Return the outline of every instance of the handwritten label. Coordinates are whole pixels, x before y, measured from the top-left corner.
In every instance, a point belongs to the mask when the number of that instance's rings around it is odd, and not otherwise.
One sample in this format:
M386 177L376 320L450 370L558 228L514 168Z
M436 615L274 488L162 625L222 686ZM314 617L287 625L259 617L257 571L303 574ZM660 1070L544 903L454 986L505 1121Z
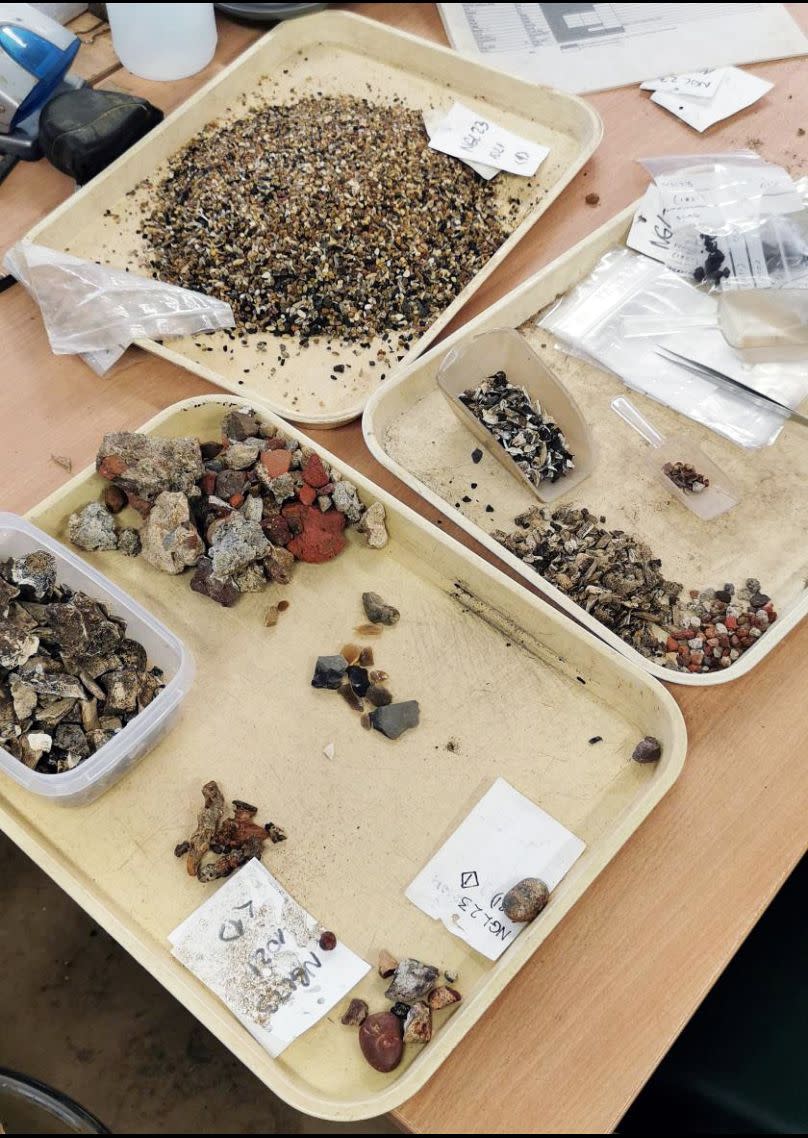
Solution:
M693 92L672 92L663 88L655 91L651 100L669 111L699 132L751 105L772 89L773 84L738 68L729 67L721 69L724 74L721 83L709 98L695 97Z
M516 135L495 123L486 116L459 103L454 103L447 115L438 123L430 138L429 147L465 161L470 160L518 175L532 176L549 153L548 148Z
M423 112L424 125L430 142L444 119L444 113L438 110L427 110ZM485 164L474 161L470 158L461 158L461 160L487 182L501 172L499 167Z
M584 843L500 777L406 890L406 897L428 915L440 920L450 932L490 959L496 960L516 938L525 926L511 922L503 911L502 902L506 891L525 877L539 877L553 890L584 850Z
M666 76L644 82L640 85L642 90L660 91L676 95L685 95L692 98L709 99L716 93L726 74L727 67L697 72Z
M251 860L169 935L173 955L210 987L272 1056L278 1056L292 1041L315 1024L358 983L371 967L339 941L331 952L319 949L320 925L286 891L256 858Z

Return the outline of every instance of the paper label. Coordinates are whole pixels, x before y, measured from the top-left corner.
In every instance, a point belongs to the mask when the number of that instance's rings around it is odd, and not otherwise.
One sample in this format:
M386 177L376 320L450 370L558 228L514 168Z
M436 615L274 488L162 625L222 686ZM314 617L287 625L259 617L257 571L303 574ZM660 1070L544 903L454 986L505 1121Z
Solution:
M292 1041L315 1024L362 979L371 967L338 940L333 951L319 949L320 927L314 918L300 906L257 859L252 859L169 935L173 954L215 993L272 1056L278 1056Z
M430 142L445 116L443 112L434 110L427 110L423 112L424 125ZM460 159L486 181L493 179L501 171L499 167L486 165L467 158Z
M727 68L720 68L697 72L666 76L644 82L640 85L642 90L660 91L675 95L685 95L691 98L703 100L710 99L717 91L727 72Z
M480 112L472 110L459 103L454 103L449 112L436 127L429 144L432 148L465 161L469 159L518 175L532 176L549 153L548 148L516 135L495 123Z
M753 104L770 90L774 84L737 68L730 67L723 69L724 77L712 96L707 99L683 91L671 92L665 88L658 89L651 97L652 101L670 111L694 129L702 132L712 125Z
M511 922L502 909L503 894L525 877L540 877L552 892L586 847L583 842L500 777L406 890L406 897L428 915L441 921L449 931L491 960L498 958L526 926Z

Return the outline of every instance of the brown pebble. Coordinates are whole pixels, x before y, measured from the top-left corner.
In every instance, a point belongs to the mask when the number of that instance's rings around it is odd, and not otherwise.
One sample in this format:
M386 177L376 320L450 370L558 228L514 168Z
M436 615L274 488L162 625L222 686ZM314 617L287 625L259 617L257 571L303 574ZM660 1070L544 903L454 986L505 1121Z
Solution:
M585 197L585 203L591 206L595 206L599 204L600 200L599 194L593 192L589 192Z
M403 1028L403 1043L428 1043L432 1037L432 1014L429 1005L422 1000L412 1005L404 1021Z
M369 1065L379 1072L387 1073L395 1069L401 1061L403 1050L402 1025L398 1017L388 1011L368 1016L361 1025L359 1031L359 1042L362 1053Z
M429 1006L433 1010L439 1010L459 1002L463 999L458 991L450 987L442 986L432 990L427 997Z
M336 935L331 931L326 930L322 932L319 938L319 946L322 951L331 951L336 947L337 941Z
M364 667L371 667L374 663L374 656L372 647L367 646L361 649L358 660L359 664Z
M393 957L385 948L379 951L378 964L378 972L381 977L386 979L392 976L395 972L398 966L398 960Z
M175 857L180 858L186 855L190 849L190 842L186 840L177 844L175 847L174 852Z
M343 645L339 653L345 658L349 665L356 663L359 659L361 650L359 646L351 642Z
M503 909L507 917L515 923L525 923L533 920L545 907L549 898L549 891L546 884L539 878L526 878L514 885L505 895L503 899Z
M362 636L381 636L383 629L381 626L370 623L366 623L355 627L355 631Z
M287 610L290 605L289 601L284 599L284 600L279 601L277 607L279 612L283 612Z
M364 711L365 706L364 702L354 691L349 682L345 682L339 689L339 693L352 709L360 712Z
M368 688L365 694L366 699L374 706L377 707L385 706L391 703L393 698L391 692L381 684L373 683Z
M362 727L367 730L371 730L372 725L369 713L364 713L361 715L360 722Z
M360 1026L366 1020L369 1010L368 1004L363 1000L354 997L350 1002L344 1014L341 1018L341 1023L347 1026Z
M657 739L650 736L645 736L636 746L632 754L632 759L640 763L648 763L657 761L661 758L662 749L661 745Z
M279 614L278 606L274 605L268 608L265 614L264 622L266 627L273 627L278 624Z
M109 485L104 488L102 496L103 502L110 513L115 514L119 513L127 504L127 497L124 491L119 487L115 485Z

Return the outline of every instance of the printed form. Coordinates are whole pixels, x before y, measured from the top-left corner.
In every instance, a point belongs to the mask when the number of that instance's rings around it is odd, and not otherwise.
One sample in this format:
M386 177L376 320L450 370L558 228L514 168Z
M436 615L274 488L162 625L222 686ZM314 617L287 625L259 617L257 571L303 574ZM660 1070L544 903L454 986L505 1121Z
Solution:
M803 54L808 47L808 40L782 4L705 3L669 4L528 3L443 3L438 6L450 43L463 54L480 57L491 65L537 83L576 93L608 89L666 75Z

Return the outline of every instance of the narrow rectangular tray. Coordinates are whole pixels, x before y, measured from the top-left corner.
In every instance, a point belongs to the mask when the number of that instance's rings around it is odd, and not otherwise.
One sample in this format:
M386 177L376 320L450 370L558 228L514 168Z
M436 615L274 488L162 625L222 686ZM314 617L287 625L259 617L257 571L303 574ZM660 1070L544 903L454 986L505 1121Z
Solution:
M559 349L553 337L535 325L543 310L587 275L605 251L624 242L636 208L635 203L501 299L376 391L364 412L363 429L367 445L380 462L456 522L526 582L645 670L665 681L703 687L741 677L763 659L808 611L808 433L804 427L789 422L773 446L749 452L635 391L630 398L666 437L684 429L727 474L741 492L741 502L724 515L706 522L681 507L648 472L646 444L610 410L611 399L628 391L621 379ZM495 529L512 530L514 516L536 504L533 495L490 461L471 463L473 441L447 406L435 379L445 354L479 334L497 328L517 328L568 389L586 417L599 456L590 476L553 505L587 506L595 515L605 515L608 528L625 530L644 539L661 562L664 576L683 583L685 590L721 586L728 581L741 585L752 576L774 600L778 619L749 651L729 668L709 674L677 673L645 658L490 536Z
M519 223L504 243L419 339L413 341L403 360L414 360L448 323L581 168L599 143L603 128L597 113L580 98L527 82L465 58L444 47L359 16L332 10L281 24L254 45L111 166L29 232L27 239L80 256L138 269L143 246L137 231L140 214L137 196L127 197L144 178L152 176L194 135L212 119L224 119L271 100L287 103L314 93L351 95L387 102L396 97L411 109L449 108L455 100L486 108L506 127L551 148L550 154L532 179L500 173L494 183L504 211L510 198L520 199ZM145 340L139 345L241 396L260 398L285 418L319 427L336 426L359 416L370 394L397 363L394 354L384 363L389 346L375 339L365 351L352 344L342 348L351 365L335 382L331 377L335 340L320 339L301 352L295 338L258 334L247 337L247 347L220 334L187 337L163 344ZM289 348L284 367L277 367L279 346ZM264 351L254 346L261 340L270 342Z
M377 552L351 531L347 550L325 566L297 564L291 586L244 596L228 611L190 590L187 577L166 576L140 560L111 553L85 556L179 634L195 656L198 672L178 725L137 768L93 805L68 811L49 806L7 781L0 782L0 822L14 840L273 1090L295 1107L321 1117L350 1120L390 1111L420 1088L669 789L682 768L687 738L681 713L664 687L322 449L314 449L355 483L365 501L383 501L392 540ZM167 935L210 894L173 859L173 847L193 825L204 781L217 778L227 799L243 797L288 831L288 841L267 851L263 861L299 901L360 955L372 963L381 947L456 970L464 999L425 1048L409 1047L400 1069L385 1077L365 1065L354 1032L339 1024L342 1005L273 1060L214 996L170 955ZM588 849L557 889L544 913L495 964L479 956L405 899L404 889L499 775L584 839ZM339 648L364 618L359 594L374 588L400 609L401 621L372 642L378 665L388 671L395 696L420 700L421 725L394 743L363 729L341 698L309 687L314 659ZM150 434L216 437L229 397L213 396L174 405L144 426ZM98 494L103 482L90 467L32 511L32 520L63 541L70 512ZM664 745L660 763L643 767L629 759L635 742L649 733ZM376 1010L384 1010L383 983L374 970L356 990ZM291 601L276 628L264 627L264 609L283 594ZM305 439L256 404L262 417ZM328 742L336 744L333 760L322 755Z

